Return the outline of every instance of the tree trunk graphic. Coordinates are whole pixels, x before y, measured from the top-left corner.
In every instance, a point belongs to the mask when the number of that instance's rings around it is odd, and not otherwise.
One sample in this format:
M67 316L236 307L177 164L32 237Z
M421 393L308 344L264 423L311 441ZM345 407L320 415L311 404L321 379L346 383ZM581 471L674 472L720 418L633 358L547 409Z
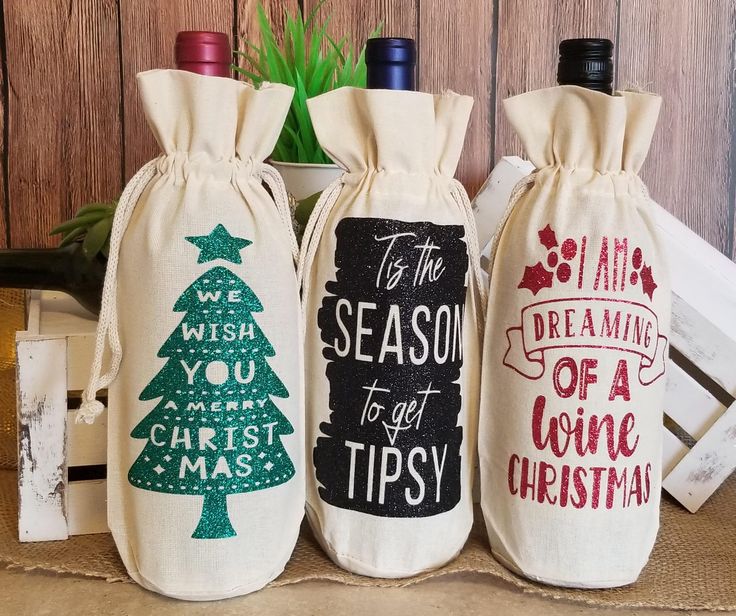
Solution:
M221 538L231 537L237 535L230 522L227 507L227 495L219 493L205 494L203 504L201 517L192 537L200 539Z

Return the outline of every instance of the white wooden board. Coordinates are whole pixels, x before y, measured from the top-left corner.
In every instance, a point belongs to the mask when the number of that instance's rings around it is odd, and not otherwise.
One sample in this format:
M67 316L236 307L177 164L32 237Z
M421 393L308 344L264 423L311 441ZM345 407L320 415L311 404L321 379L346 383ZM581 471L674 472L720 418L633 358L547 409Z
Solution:
M106 514L106 490L107 484L106 480L72 481L67 486L67 518L69 535L91 534L109 532Z
M736 403L733 403L728 409L682 459L663 480L663 487L692 513L696 512L722 483L736 468Z
M670 360L668 365L666 394L665 399L665 413L695 440L699 441L724 412L726 408L715 397L676 364Z
M18 371L19 464L19 536L22 541L36 541L66 539L68 535L106 532L106 480L68 482L68 469L80 466L101 465L106 464L106 412L92 425L74 423L75 408L69 408L69 395L78 404L79 393L84 389L92 361L96 323L95 317L79 306L73 298L58 292L34 291L29 294L26 314L28 331L17 333Z
M67 539L68 534L65 513L66 459L65 453L67 408L66 372L63 368L66 361L66 339L44 339L35 335L25 339L17 340L16 348L18 371L17 375L18 389L18 437L19 541L37 541Z
M664 425L662 427L662 436L663 440L662 445L662 476L666 477L679 462L686 456L689 451L688 447Z
M92 465L105 465L107 449L107 409L99 416L93 424L79 423L75 422L76 409L69 409L67 413L67 466L72 467Z
M736 397L736 343L727 333L725 324L719 320L717 325L708 319L681 296L687 293L681 289L673 289L673 312L671 338L672 345L729 393L732 397ZM736 321L736 307L728 321ZM732 262L731 267L736 267Z
M663 208L657 207L654 212L660 236L667 249L670 266L671 283L673 290L695 314L702 315L703 319L717 326L729 340L736 341L736 269L736 265L724 255L714 248ZM733 370L729 381L736 384L736 376ZM726 388L735 397L736 389Z

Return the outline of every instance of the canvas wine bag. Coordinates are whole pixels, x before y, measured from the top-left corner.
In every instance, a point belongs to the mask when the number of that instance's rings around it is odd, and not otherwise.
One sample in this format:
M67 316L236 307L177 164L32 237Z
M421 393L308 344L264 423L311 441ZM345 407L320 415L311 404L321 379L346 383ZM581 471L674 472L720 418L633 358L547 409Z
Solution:
M206 600L235 596L261 588L283 570L297 538L304 504L302 362L299 300L294 260L296 247L280 177L262 161L273 149L292 98L292 88L267 83L258 90L235 80L172 70L155 70L137 76L145 115L164 153L139 171L124 192L116 211L98 332L96 365L80 411L80 420L91 421L102 408L94 393L109 385L108 439L108 522L130 577L148 589L181 599ZM102 351L109 346L113 362L107 375L99 376ZM261 184L268 183L276 203Z
M313 530L329 556L344 568L367 576L403 577L440 566L455 556L464 544L472 523L471 473L476 441L481 317L478 250L473 217L464 189L454 178L473 99L451 93L439 96L415 92L344 88L309 100L309 108L320 145L346 172L324 192L311 217L302 245L301 273L305 314L307 405L307 455L309 461L307 511Z
M654 222L655 206L639 176L655 127L661 99L651 94L622 92L612 96L574 86L563 86L523 94L504 101L505 111L537 170L516 187L511 209L497 243L492 269L484 350L479 445L483 509L493 553L505 566L532 579L559 586L610 587L634 583L649 557L659 526L662 414L670 319L670 292L667 266Z

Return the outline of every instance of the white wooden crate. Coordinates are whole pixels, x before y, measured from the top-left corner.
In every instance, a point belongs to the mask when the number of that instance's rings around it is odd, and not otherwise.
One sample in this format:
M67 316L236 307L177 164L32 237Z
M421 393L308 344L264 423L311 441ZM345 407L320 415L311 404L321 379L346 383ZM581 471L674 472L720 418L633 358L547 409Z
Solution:
M660 235L668 254L671 273L673 303L670 359L667 369L663 462L663 487L691 512L695 512L736 468L736 324L736 265L658 205L655 217ZM504 157L496 166L473 202L484 263L487 267L491 239L504 212L511 192L516 183L533 170L532 164L517 157Z
M16 333L17 369L19 527L19 541L65 540L70 535L106 532L106 481L102 479L74 479L78 477L104 474L106 459L106 414L93 425L74 423L74 413L86 381L93 354L96 319L69 296L61 293L33 291L28 295L25 331Z

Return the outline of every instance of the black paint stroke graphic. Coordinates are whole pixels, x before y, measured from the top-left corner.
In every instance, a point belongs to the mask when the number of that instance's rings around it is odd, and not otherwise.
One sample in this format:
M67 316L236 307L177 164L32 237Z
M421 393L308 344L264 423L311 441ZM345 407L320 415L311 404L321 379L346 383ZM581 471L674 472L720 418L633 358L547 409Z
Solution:
M459 503L462 427L457 425L461 405L460 376L468 259L463 226L369 218L345 218L336 226L336 281L329 281L318 317L330 389L330 421L322 423L313 456L321 499L335 506L385 517L425 517L451 510ZM365 404L369 396L384 409Z

